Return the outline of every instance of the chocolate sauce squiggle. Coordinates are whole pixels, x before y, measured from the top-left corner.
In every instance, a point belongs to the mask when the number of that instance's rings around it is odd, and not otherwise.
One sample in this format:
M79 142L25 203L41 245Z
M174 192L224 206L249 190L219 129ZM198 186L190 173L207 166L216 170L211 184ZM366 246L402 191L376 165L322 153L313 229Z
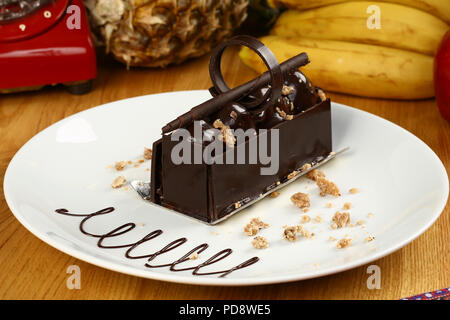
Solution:
M171 263L155 265L149 263L161 255L177 248L181 246L188 241L185 237L180 238L173 241L154 253L137 256L133 256L132 253L137 247L161 235L164 232L160 229L152 231L136 242L127 244L110 246L103 244L105 239L116 237L132 231L137 225L131 222L122 225L104 234L94 234L85 230L85 223L92 218L98 216L108 214L116 210L114 207L108 207L92 213L88 214L79 214L71 213L66 209L58 209L54 211L59 214L76 217L84 217L80 223L79 227L80 231L84 234L98 239L97 246L106 249L111 249L128 248L124 254L127 259L148 259L144 267L151 268L156 268L169 267L169 271L177 272L191 270L193 275L209 275L220 274L220 277L224 277L237 270L248 267L259 261L259 257L253 257L230 269L218 271L206 272L200 272L201 269L207 266L218 262L228 257L233 251L229 248L222 250L218 252L205 261L194 267L176 268L176 266L190 260L190 256L195 253L200 253L206 250L210 246L206 243L201 244L192 249L178 259Z

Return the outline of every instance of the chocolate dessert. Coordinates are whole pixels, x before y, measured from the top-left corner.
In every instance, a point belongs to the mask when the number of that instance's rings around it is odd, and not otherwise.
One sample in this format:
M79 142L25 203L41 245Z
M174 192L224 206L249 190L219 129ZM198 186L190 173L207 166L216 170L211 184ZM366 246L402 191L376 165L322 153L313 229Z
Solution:
M214 86L210 90L213 98L196 107L163 127L162 138L154 143L151 176L151 201L208 223L214 223L236 212L246 205L270 193L289 180L327 158L332 150L332 139L330 101L320 88L315 87L298 68L308 63L307 55L303 53L280 64L268 48L256 39L246 36L238 36L218 46L213 52L210 64L210 74ZM256 79L233 89L227 87L220 71L220 60L223 52L228 45L244 45L256 52L266 64L268 71ZM182 129L189 134L183 152L179 152ZM174 161L173 154L180 154L185 160L189 155L203 161ZM264 152L255 157L255 145ZM254 133L245 135L239 139L237 132Z

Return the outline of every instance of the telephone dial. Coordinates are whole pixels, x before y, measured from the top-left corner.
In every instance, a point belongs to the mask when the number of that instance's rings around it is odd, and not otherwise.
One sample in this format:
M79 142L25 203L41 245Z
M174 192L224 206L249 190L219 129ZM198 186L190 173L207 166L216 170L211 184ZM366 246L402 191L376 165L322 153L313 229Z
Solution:
M70 93L79 94L91 91L92 80L97 76L96 60L94 47L85 10L81 0L0 0L0 92L5 93L37 89L47 85L64 84Z

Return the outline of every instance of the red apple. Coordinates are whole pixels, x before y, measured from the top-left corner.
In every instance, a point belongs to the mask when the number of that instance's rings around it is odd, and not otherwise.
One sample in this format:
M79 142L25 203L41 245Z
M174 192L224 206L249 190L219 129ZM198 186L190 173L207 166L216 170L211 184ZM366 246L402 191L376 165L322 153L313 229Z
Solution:
M434 82L436 101L440 111L443 117L449 121L450 121L450 29L444 36L441 42L435 57L434 64Z

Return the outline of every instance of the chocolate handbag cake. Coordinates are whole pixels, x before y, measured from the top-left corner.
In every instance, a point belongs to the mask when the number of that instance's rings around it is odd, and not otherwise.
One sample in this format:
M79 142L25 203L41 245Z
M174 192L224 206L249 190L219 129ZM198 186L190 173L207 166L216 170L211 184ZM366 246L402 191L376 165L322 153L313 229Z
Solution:
M298 68L309 62L306 54L302 53L280 64L269 49L256 39L248 36L237 36L215 48L210 60L210 75L214 86L210 90L213 98L190 110L162 128L162 137L153 144L150 196L152 202L211 224L218 222L273 191L297 175L306 171L329 156L332 150L332 136L330 102L321 89L314 86ZM220 70L220 62L223 51L229 45L244 45L256 52L266 64L268 71L256 79L233 89L227 87Z

